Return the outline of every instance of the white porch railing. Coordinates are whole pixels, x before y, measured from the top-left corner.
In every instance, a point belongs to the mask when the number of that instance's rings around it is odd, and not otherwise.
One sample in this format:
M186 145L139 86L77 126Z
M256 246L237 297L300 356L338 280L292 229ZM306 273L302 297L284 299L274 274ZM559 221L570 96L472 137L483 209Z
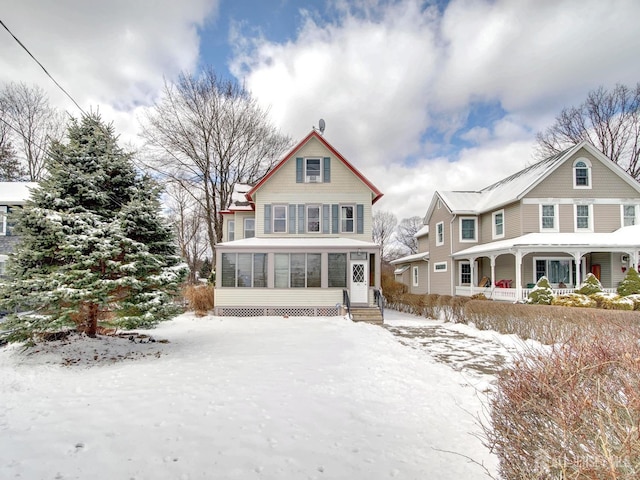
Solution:
M473 287L473 294L477 294L482 293L486 298L501 301L505 301L514 302L527 299L532 289L522 288L520 299L516 298L516 288L491 288ZM455 294L459 296L472 296L471 287L467 286L456 286ZM563 288L561 289L553 289L553 293L556 295L561 295L575 292L575 288ZM605 288L602 290L606 293L616 293L616 288Z

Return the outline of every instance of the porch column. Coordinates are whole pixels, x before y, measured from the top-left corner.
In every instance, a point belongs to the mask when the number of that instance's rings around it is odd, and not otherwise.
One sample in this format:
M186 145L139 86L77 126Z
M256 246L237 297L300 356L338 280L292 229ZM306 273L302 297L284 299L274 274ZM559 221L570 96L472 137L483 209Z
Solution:
M490 268L491 274L490 272L491 282L491 296L493 299L495 287L495 280L496 282L495 274L496 256L492 255L491 257L490 255Z
M582 282L582 271L581 273L582 268L581 261L583 253L579 251L573 253L574 260L576 267L576 283L575 288L579 288Z
M518 250L515 254L515 269L516 293L515 291L516 297L516 302L522 300L522 281L521 277L522 261L522 252Z
M474 288L475 268L475 262L476 258L474 258L476 257L470 258L470 296L473 296L474 292Z

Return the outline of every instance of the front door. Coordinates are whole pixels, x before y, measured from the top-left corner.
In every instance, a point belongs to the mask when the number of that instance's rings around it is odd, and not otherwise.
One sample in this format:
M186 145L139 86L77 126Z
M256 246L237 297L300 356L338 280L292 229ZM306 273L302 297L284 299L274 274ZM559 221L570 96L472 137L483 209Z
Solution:
M351 274L350 297L352 304L368 304L368 261L356 260L358 261L351 261Z

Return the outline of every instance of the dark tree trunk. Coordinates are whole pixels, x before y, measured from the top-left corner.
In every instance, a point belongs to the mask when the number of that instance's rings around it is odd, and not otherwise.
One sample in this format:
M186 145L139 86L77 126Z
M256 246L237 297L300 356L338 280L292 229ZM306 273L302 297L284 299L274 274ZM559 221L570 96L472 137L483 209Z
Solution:
M86 324L87 324L86 333L90 338L96 338L97 331L98 309L98 305L94 303L91 303L88 308L88 312Z

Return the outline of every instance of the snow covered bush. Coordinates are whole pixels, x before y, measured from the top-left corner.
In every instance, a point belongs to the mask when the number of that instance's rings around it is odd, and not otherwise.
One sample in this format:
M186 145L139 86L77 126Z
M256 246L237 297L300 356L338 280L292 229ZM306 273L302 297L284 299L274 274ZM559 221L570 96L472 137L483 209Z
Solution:
M102 123L97 114L70 122L66 143L56 142L51 146L46 162L48 175L31 194L31 199L16 217L16 227L21 239L7 265L7 273L10 278L0 289L0 308L24 313L12 316L3 325L8 341L33 341L44 333L75 327L95 337L99 322L127 328L152 325L175 314L177 310L172 301L186 275L186 267L176 254L172 231L160 215L159 190L152 181L137 174L130 155L119 147L112 127Z
M603 288L601 283L593 273L588 273L580 287L575 292L584 295L590 295L602 292Z
M590 296L596 303L597 308L600 308L610 310L634 310L634 304L633 300L627 297L622 297L613 293L600 292Z
M633 294L625 297L623 298L626 298L632 301L634 305L634 310L639 311L640 309L640 294Z
M640 276L638 272L635 268L628 268L627 272L625 277L620 284L617 289L618 294L622 296L626 296L634 294L640 294Z
M511 479L594 478L628 479L640 477L640 443L637 438L640 421L640 346L637 329L619 328L609 324L606 328L585 330L566 343L553 345L549 349L532 349L525 351L498 375L495 393L490 398L489 422L483 426L488 445L498 455L501 478Z
M550 305L553 299L553 292L550 284L546 276L542 276L538 281L535 286L531 291L527 299L527 303L531 304Z
M568 293L570 294L559 295L554 297L551 303L552 305L569 307L595 308L597 305L596 301L589 296L577 293Z

